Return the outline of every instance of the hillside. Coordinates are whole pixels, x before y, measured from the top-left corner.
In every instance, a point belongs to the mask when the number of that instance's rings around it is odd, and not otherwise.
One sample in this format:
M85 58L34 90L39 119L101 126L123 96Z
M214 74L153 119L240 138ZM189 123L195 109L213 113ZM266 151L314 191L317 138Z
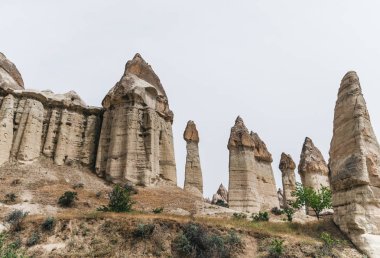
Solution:
M60 167L45 159L40 159L39 162L25 165L6 164L0 167L1 188L0 186L1 207L0 216L2 222L14 209L30 212L25 218L19 231L12 231L7 223L1 223L2 236L2 253L13 244L15 252L32 257L184 257L178 248L178 240L182 233L190 228L197 229L201 239L207 242L211 251L205 251L197 257L269 257L269 247L274 239L283 239L284 257L322 257L323 242L320 236L322 232L328 232L333 238L342 242L333 248L326 257L363 257L340 232L329 217L319 222L310 217L306 218L299 216L294 223L283 222L284 217L271 214L270 222L254 222L244 219L233 219L232 210L205 203L198 197L168 184L164 180L155 187L137 188L138 193L133 195L135 211L127 214L95 211L97 208L108 203L108 193L113 187L82 167ZM66 191L76 191L78 199L72 208L62 208L57 205L57 200ZM42 225L49 216L55 219L51 230L43 229ZM164 207L162 214L154 214L151 209ZM14 193L16 197L13 202L5 195ZM235 240L234 244L228 244L231 239Z

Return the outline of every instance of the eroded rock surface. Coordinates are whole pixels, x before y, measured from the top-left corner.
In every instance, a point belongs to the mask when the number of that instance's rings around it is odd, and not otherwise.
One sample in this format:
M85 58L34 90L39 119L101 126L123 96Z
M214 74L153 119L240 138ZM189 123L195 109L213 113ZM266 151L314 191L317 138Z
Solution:
M335 108L333 136L330 148L330 163L329 161L331 186L333 194L334 222L339 226L341 230L347 234L355 245L364 252L371 257L379 257L380 249L380 148L372 127L369 115L363 95L358 76L355 72L348 72L342 79Z
M9 60L8 60L4 54L0 52L0 88L9 88L13 89L20 90L24 89L24 84L21 75L15 65Z
M277 197L275 184L272 167L271 168L272 156L268 151L264 142L260 139L258 135L254 133L250 133L239 116L235 121L235 125L231 128L231 132L228 144L229 154L229 184L228 201L230 208L240 211L253 212L270 209L279 206Z
M288 207L288 202L290 201L294 201L294 197L290 194L296 189L296 179L294 169L295 171L296 165L292 158L289 154L282 153L280 161L279 168L282 173L283 195L282 193L283 199L282 207Z
M228 192L226 188L225 188L223 184L220 184L220 185L216 193L213 195L211 203L214 204L215 204L219 201L223 201L222 202L227 204L228 202Z
M77 163L88 166L93 167L100 121L101 109L86 106L82 100L73 92L62 94L55 94L50 91L18 90L0 88L0 97L1 101L0 116L0 121L3 125L0 129L0 144L2 148L0 156L0 165L11 160L16 160L22 162L32 162L38 159L42 155L51 158L59 165Z
M174 155L172 128L173 114L169 107L166 94L157 76L149 65L144 61L140 55L136 54L132 60L127 62L123 76L117 84L111 89L102 102L104 112L96 162L96 174L113 182L122 182L127 181L137 184L150 186L162 178L176 184L176 169Z
M196 187L203 195L203 183L201 166L200 164L199 149L198 145L199 141L199 137L197 129L195 123L192 121L188 121L187 125L184 132L183 137L186 142L186 147L187 153L186 158L185 173L185 177L184 188L186 191L190 187Z

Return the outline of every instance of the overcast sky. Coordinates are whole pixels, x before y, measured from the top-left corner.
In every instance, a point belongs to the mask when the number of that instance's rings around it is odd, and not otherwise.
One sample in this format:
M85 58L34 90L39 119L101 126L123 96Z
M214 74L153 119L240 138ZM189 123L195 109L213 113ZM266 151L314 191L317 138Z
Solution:
M303 0L273 1L268 0L232 1L157 1L124 1L96 0L78 1L0 0L1 19L0 26L0 51L16 64L23 77L26 88L49 89L60 94L74 89L88 105L100 106L103 98L108 91L121 77L126 62L138 51L150 63L159 77L168 95L170 107L175 115L173 126L178 179L178 185L183 186L186 149L182 134L188 120L195 120L200 134L200 152L204 181L205 196L212 196L221 182L228 187L228 156L227 143L230 131L237 115L241 115L247 127L260 135L273 155L273 165L277 186L281 187L281 174L278 167L281 152L289 153L298 163L304 137L310 137L328 160L328 153L332 132L333 111L341 78L349 70L357 70L368 106L375 132L380 128L379 74L380 66L380 1Z

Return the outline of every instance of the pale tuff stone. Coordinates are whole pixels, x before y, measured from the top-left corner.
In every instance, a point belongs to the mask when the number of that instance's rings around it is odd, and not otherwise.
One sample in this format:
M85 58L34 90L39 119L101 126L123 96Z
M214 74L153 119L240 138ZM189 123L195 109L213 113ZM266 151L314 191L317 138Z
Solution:
M289 154L282 153L280 161L279 168L282 173L283 195L283 201L282 206L284 207L288 207L288 202L290 201L294 201L295 199L291 194L296 188L296 179L294 169L295 171L296 165L292 158Z
M335 108L333 136L330 148L330 179L333 196L334 222L339 226L342 231L346 233L355 245L370 257L379 257L380 253L380 162L380 148L375 135L371 124L369 115L363 95L358 77L355 72L348 72L342 79Z
M227 204L228 202L228 193L227 189L222 185L224 184L220 184L220 185L216 193L212 196L212 200L211 202L212 204L216 204L219 201L221 201Z
M231 132L228 144L229 154L229 184L228 201L230 208L240 211L253 212L257 212L261 210L266 210L279 206L276 191L272 167L271 166L272 158L265 145L255 132L250 134L242 119L238 117L235 122L235 125L231 128Z
M3 88L9 88L13 89L20 90L24 89L24 84L21 75L16 67L12 62L7 59L5 55L0 52L0 87Z
M149 65L144 61L140 55L136 54L132 60L127 62L124 74L118 83L111 89L102 102L105 111L104 114L97 153L96 168L96 173L113 182L122 182L127 181L137 184L149 186L156 183L158 179L162 178L176 184L176 173L172 129L173 114L168 105L166 94L157 76Z
M280 187L277 191L277 195L280 206L280 208L287 208L285 207L284 206L284 198L283 191Z
M6 70L9 78L13 78L13 82L4 84L1 80L2 73L0 76L0 98L1 102L0 115L0 121L2 125L0 129L1 138L0 139L1 150L0 157L0 164L10 160L14 160L22 162L31 162L39 158L41 154L53 159L59 165L66 163L70 164L74 162L93 167L95 162L96 146L98 141L101 111L101 109L87 106L74 91L63 94L55 94L49 90L44 91L24 90L21 76L14 65L7 60L0 53L0 74L2 70Z
M12 146L13 134L13 128L14 106L14 98L12 95L8 95L2 99L0 111L0 165L10 160L9 159Z
M199 150L198 146L199 140L198 132L195 123L192 121L188 121L187 125L185 129L183 137L187 144L186 143L187 156L186 154L185 176L184 189L186 190L190 187L196 187L203 195L203 185L202 172L200 163Z

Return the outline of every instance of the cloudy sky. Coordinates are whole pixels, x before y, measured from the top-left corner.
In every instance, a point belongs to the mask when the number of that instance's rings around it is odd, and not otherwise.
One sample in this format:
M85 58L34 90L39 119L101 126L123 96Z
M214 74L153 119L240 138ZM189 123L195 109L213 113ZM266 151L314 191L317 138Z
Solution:
M26 87L36 89L50 89L59 94L73 89L90 105L99 106L106 93L120 79L126 62L138 52L150 63L160 78L168 95L170 106L175 115L174 130L178 183L183 186L185 159L185 143L182 136L187 120L195 120L201 137L200 150L206 196L212 196L221 182L228 186L228 154L227 145L230 129L237 115L241 115L249 129L258 133L265 142L274 159L273 166L278 188L281 184L281 176L278 165L281 152L289 153L298 162L304 138L308 135L321 150L327 160L332 131L333 111L340 80L347 71L354 70L358 72L375 131L380 130L380 95L378 74L380 69L380 1L350 1L330 0L308 1L301 0L199 1L144 1L68 0L64 1L40 0L29 1L0 0L1 19L0 26L0 51L16 64L22 74Z

